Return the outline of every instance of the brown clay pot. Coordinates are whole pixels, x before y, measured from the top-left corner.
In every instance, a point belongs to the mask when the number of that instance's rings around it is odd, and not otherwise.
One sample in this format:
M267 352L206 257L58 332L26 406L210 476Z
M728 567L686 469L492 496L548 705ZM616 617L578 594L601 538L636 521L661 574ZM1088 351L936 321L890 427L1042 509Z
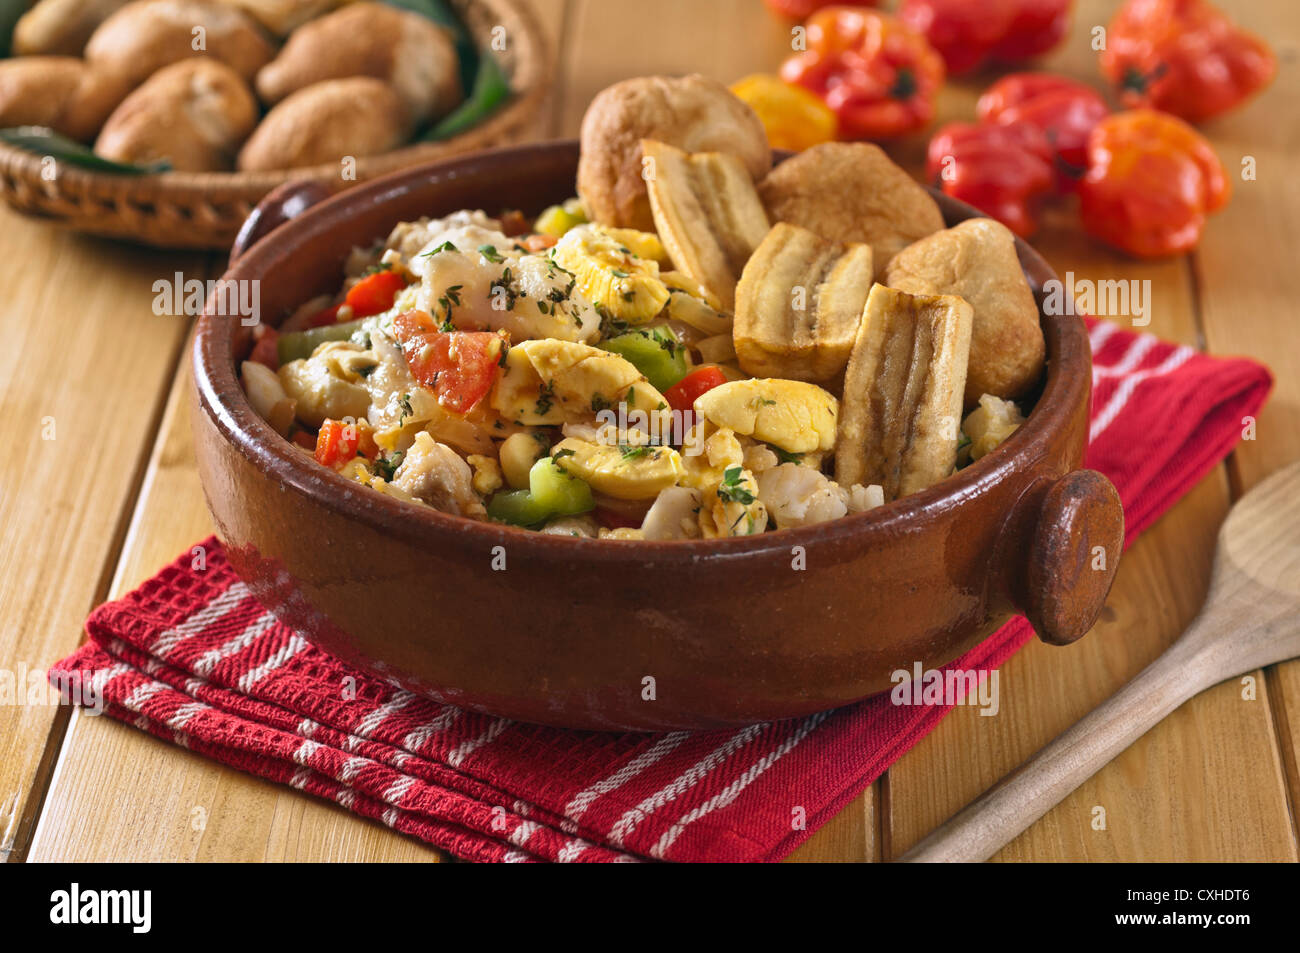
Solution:
M1030 419L1001 447L939 485L868 512L820 525L744 538L711 541L619 542L551 536L468 520L386 498L321 467L272 431L248 405L237 380L237 363L250 348L251 330L212 302L199 323L194 351L196 454L208 503L234 566L267 606L323 649L432 698L516 719L590 729L707 728L794 716L839 706L888 688L895 670L943 665L970 648L1017 611L1026 613L1045 642L1068 644L1092 627L1109 589L1121 551L1123 517L1115 490L1101 474L1079 470L1089 422L1090 354L1085 327L1075 315L1042 315L1049 369ZM537 210L573 195L578 144L559 142L504 149L401 171L308 208L236 257L225 278L260 281L262 318L274 322L310 297L337 289L348 250L384 235L399 221L466 208ZM1028 245L1018 243L1021 262L1039 298L1052 270ZM949 225L978 213L965 205L937 195ZM1092 569L1097 545L1106 549L1105 569ZM285 216L271 207L261 217L273 225ZM268 198L272 206L294 196L291 188Z

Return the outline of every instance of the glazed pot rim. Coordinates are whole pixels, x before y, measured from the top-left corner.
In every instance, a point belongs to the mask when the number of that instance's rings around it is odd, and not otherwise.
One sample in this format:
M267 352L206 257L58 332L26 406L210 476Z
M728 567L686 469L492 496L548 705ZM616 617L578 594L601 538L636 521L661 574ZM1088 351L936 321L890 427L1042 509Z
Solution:
M822 523L740 537L688 540L615 540L555 535L450 514L387 497L322 466L273 429L252 408L239 381L233 347L237 316L216 313L210 297L198 322L193 353L193 375L200 408L227 441L255 466L275 476L284 487L345 518L381 528L386 535L420 547L439 540L452 544L510 545L513 553L528 557L626 564L670 561L725 560L779 552L788 559L793 547L836 543L867 544L924 528L927 514L958 504L969 506L981 492L1050 455L1053 435L1063 428L1091 386L1091 356L1084 322L1070 309L1056 316L1043 313L1041 287L1031 279L1046 344L1046 381L1027 421L996 449L935 485L870 510ZM560 140L487 150L406 168L334 195L275 228L245 252L222 274L222 281L258 279L288 261L309 237L336 231L368 205L380 204L434 178L453 181L472 167L506 170L528 167L529 159L550 153L572 153L576 169L577 140ZM981 216L975 209L930 189L947 220ZM1019 258L1046 277L1056 274L1032 248L1017 237Z

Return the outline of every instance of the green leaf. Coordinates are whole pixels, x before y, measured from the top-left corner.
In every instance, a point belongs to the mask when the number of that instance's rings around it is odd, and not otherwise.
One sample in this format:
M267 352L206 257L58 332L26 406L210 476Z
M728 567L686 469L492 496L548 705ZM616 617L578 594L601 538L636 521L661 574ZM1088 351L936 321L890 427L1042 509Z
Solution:
M26 11L29 5L28 0L0 0L0 58L9 56L11 51L12 33L17 22Z
M125 164L102 158L85 146L45 127L25 126L0 129L0 141L40 156L50 156L61 162L99 172L127 175L141 175L156 174L170 169L170 163L165 160L147 164Z
M476 125L497 109L510 95L509 83L496 60L489 51L484 50L482 54L470 94L454 111L441 119L424 137L426 141L437 141L447 139Z

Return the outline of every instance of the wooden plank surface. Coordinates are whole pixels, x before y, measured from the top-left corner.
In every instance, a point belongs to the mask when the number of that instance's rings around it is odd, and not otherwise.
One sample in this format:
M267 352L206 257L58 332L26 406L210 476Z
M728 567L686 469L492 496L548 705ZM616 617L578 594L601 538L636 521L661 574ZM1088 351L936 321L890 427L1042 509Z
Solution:
M1276 469L1300 457L1300 340L1297 336L1295 311L1297 303L1296 249L1300 247L1300 180L1296 175L1296 155L1300 148L1300 114L1295 105L1300 95L1300 3L1249 4L1240 13L1241 22L1265 36L1277 46L1281 65L1276 83L1247 109L1212 122L1206 129L1235 177L1233 202L1226 213L1213 223L1194 259L1200 292L1199 305L1207 347L1214 353L1254 355L1269 364L1276 380L1273 395L1258 419L1255 439L1242 442L1228 465L1234 492L1239 495ZM1274 721L1279 736L1291 805L1300 803L1300 660L1271 668L1267 683Z
M1053 648L1034 642L1004 667L1000 679L1002 706L997 717L981 717L975 708L959 708L889 771L889 856L897 856L1117 689L1181 633L1204 599L1215 535L1231 501L1225 468L1219 467L1127 552L1102 621L1090 635L1068 648ZM1007 847L996 859L1124 860L1296 860L1295 835L1282 779L1284 756L1265 689L1251 702L1241 700L1239 688L1228 684L1199 697L1175 713ZM1151 281L1151 324L1143 330L1192 346L1208 343L1197 318L1207 285L1229 294L1237 282L1225 273L1212 282L1199 281L1186 258L1151 263L1129 260L1097 245L1080 232L1073 207L1051 213L1034 243L1058 272L1084 280ZM1094 85L1099 79L1089 37L1093 26L1106 23L1114 2L1077 2L1070 37L1043 65ZM1258 210L1236 201L1210 225L1210 236L1258 227ZM1250 129L1269 124L1286 99L1284 82L1241 113ZM949 118L971 118L977 83L946 91L942 109ZM1268 302L1281 300L1287 279L1278 272L1255 291ZM1237 164L1233 148L1215 136L1216 147L1230 169ZM1105 810L1105 830L1094 830L1094 810ZM1268 35L1285 35L1279 24L1259 23ZM1278 463L1300 456L1300 447L1276 457ZM1239 258L1250 253L1238 234ZM1281 190L1273 189L1265 201L1277 202ZM1252 352L1272 362L1269 349ZM1254 325L1268 322L1262 309Z
M188 321L153 311L152 282L176 266L191 270L201 259L145 253L61 232L5 212L0 219L6 253L0 257L0 330L7 344L0 358L0 444L7 449L0 461L0 580L0 666L13 680L27 675L41 685L43 668L78 645L82 618L105 594L108 572L117 554L130 508ZM21 847L31 832L36 793L43 787L48 740L66 721L66 713L51 705L17 704L0 704L0 859Z
M194 860L431 861L443 859L436 850L321 800L217 765L204 758L137 731L77 713L59 751L42 816L31 842L30 860L111 858L121 860L174 861ZM109 598L126 593L191 544L212 532L193 460L187 401L191 380L188 361L182 361L168 398L167 411L113 579ZM534 6L556 46L564 23L566 0L540 0ZM539 130L547 131L561 94L558 87L538 118Z
M29 854L31 860L247 861L256 860L437 860L438 854L373 822L361 820L337 806L227 768L194 753L108 719L76 713L69 726ZM191 381L188 361L184 361L171 392L158 443L149 462L149 473L128 532L109 597L123 595L212 529L193 462L188 404Z
M1290 320L1300 190L1286 164L1300 142L1295 108L1297 8L1286 0L1251 3L1239 17L1278 45L1284 68L1274 88L1242 112L1206 128L1227 163L1254 154L1260 178L1240 184L1230 209L1215 219L1200 253L1190 259L1144 265L1113 255L1080 234L1068 208L1052 215L1035 243L1059 271L1095 279L1151 279L1154 333L1220 353L1250 353L1272 365L1280 383L1255 439L1204 480L1128 552L1101 624L1085 640L1065 649L1030 644L1000 672L1001 713L991 718L960 707L869 790L813 836L790 860L880 860L896 856L1139 670L1181 631L1203 599L1214 535L1235 493L1300 454L1300 360ZM16 525L20 544L7 550L1 602L9 628L0 633L0 665L23 659L46 665L77 642L81 620L96 599L129 589L210 529L193 466L183 395L189 380L172 372L186 325L150 314L148 285L183 259L62 236L2 213L23 240L0 268L9 289L30 273L60 276L1 313L30 350L4 358L2 425L25 439L52 400L59 426L56 456L26 447L5 464L4 526ZM437 852L322 802L226 769L113 721L74 715L64 734L50 710L0 709L0 812L8 790L28 824L11 827L17 855L37 859L377 859L432 860ZM1236 683L1207 692L1176 713L1005 849L998 859L1293 860L1300 734L1300 663L1270 671L1254 701L1244 701ZM588 99L611 81L643 73L700 71L729 82L750 71L773 68L788 49L789 29L764 13L759 0L661 0L652 7L623 0L533 0L559 49L557 87L538 123L553 135L575 135ZM1087 30L1106 21L1115 0L1081 0L1070 42L1045 65L1091 81L1097 79ZM983 77L951 85L941 100L941 117L968 118ZM42 335L22 320L30 312L87 334ZM916 171L925 136L890 146L894 156ZM63 316L86 313L88 298L110 317L95 325ZM34 480L28 496L8 492L15 474ZM86 374L84 391L68 394L67 372ZM1097 807L1105 809L1106 829L1093 829ZM43 808L28 851L24 847L38 808Z

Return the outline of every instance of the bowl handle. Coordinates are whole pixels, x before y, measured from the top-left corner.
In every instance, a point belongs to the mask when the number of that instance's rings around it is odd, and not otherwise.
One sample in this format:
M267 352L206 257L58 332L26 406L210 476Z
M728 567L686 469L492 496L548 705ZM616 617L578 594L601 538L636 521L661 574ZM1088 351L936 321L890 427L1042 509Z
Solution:
M300 214L329 196L329 190L316 180L299 180L284 183L271 191L259 202L242 224L231 248L228 264L232 265L255 243L275 228Z
M1124 515L1118 494L1112 483L1098 471L1083 469L1070 472L1052 484L1043 497L1029 543L1028 557L1020 604L1042 642L1064 646L1082 637L1097 621L1114 580L1124 543Z

